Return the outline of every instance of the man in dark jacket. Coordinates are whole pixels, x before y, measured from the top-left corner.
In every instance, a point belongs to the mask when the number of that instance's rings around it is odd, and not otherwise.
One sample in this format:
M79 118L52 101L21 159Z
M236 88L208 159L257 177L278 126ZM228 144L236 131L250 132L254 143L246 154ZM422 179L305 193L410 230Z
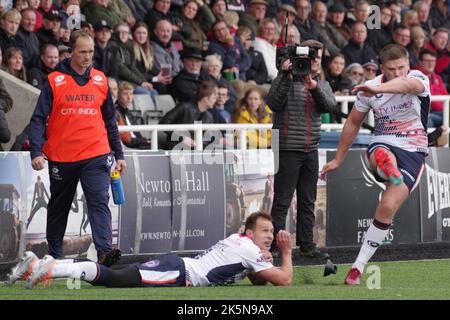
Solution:
M97 69L105 73L106 76L116 78L118 77L118 71L116 57L116 50L112 46L110 42L111 37L112 33L112 29L106 20L101 20L94 25L95 36L94 34L95 45L93 62L93 66Z
M32 8L27 8L22 11L22 18L19 29L17 33L17 38L19 47L22 51L24 63L27 67L32 67L33 59L40 55L40 44L35 32L34 31L36 23L36 14Z
M11 132L8 125L5 114L12 108L13 101L6 89L1 78L0 79L0 143L5 143L9 142L11 136ZM0 151L4 151L1 145L0 146Z
M216 102L217 96L217 85L212 81L203 81L200 85L198 89L196 102L182 102L178 104L165 115L159 122L161 124L192 124L197 121L204 123L214 123L213 118L209 110L213 108ZM193 135L185 135L182 133L174 133L167 139L167 148L172 150L175 146L178 149L195 149L196 143L193 139Z
M200 49L193 47L191 48L187 47L182 51L181 56L183 63L184 68L180 72L174 79L171 88L172 96L180 102L196 102L197 96L197 91L201 81L200 78L200 72L203 59Z
M29 70L27 77L29 83L40 90L44 87L43 86L47 79L48 74L50 74L55 68L59 61L59 52L57 47L52 44L48 43L42 46L41 53L39 58L35 59L34 67Z
M355 22L352 27L351 32L352 36L347 46L342 49L341 53L345 56L347 65L354 63L358 63L362 65L367 62L372 60L377 61L377 55L367 41L367 29L365 25L361 22Z
M330 86L328 82L318 79L320 69L323 46L320 42L313 40L307 40L301 45L319 48L317 58L311 61L311 73L299 79L293 78L289 71L292 64L288 59L283 62L278 75L273 82L267 98L267 103L274 113L273 128L279 130L279 169L275 176L273 206L271 211L274 227L274 234L285 228L287 212L290 206L294 190L297 195L297 222L296 243L300 248L300 256L324 259L329 255L319 250L313 240L313 230L315 218L314 207L319 168L318 157L318 147L320 138L321 112L329 112L337 108L337 104ZM272 251L277 251L274 246Z

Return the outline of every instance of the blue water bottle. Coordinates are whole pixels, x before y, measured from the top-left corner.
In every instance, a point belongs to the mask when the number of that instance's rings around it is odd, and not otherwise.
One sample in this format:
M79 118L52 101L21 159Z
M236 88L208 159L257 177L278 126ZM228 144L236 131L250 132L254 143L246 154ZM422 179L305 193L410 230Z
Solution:
M124 203L125 202L124 189L123 191L122 181L119 170L113 170L111 173L111 187L113 196L113 200L116 205L120 205Z

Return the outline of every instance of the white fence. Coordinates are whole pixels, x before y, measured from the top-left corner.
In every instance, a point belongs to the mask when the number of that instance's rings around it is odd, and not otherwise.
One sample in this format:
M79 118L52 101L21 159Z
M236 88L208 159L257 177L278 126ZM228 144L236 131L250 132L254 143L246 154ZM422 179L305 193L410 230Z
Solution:
M231 130L240 132L239 137L239 142L238 146L241 151L247 149L247 141L246 130L267 130L272 128L272 124L205 124L199 123L197 124L163 125L158 124L146 125L124 126L119 126L119 132L144 131L151 132L151 150L158 150L158 132L173 131L193 131L196 144L196 150L203 150L203 131L207 130L224 131ZM437 96L432 96L432 101L444 101L443 123L448 129L449 125L449 117L450 95L441 95ZM348 114L348 103L356 101L356 96L336 96L337 102L341 104L341 109L343 113ZM322 124L322 130L327 131L335 130L339 131L342 130L344 123L340 124ZM367 123L372 126L374 125L374 121L373 112L369 113ZM369 133L368 130L361 129L361 132ZM342 122L346 122L344 118Z

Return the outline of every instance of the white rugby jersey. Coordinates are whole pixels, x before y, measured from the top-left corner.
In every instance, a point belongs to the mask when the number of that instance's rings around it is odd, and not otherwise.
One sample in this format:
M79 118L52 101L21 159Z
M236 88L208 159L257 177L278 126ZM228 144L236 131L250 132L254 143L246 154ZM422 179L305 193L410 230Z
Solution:
M186 271L186 282L193 286L223 285L233 283L242 280L247 276L249 272L257 272L268 269L273 267L272 263L264 260L261 255L261 250L250 238L236 234L232 235L216 244L201 254L194 258L183 257L185 263Z
M428 155L427 122L431 96L430 92L429 79L421 71L415 70L411 70L406 77L418 79L424 86L424 92L418 95L414 94L392 94L384 93L369 97L362 96L361 92L358 93L355 105L356 109L361 112L368 112L371 108L374 114L375 124L374 137L370 143L378 142L385 143L412 152L422 152ZM371 86L377 86L384 82L383 75L380 75L375 78L364 83Z

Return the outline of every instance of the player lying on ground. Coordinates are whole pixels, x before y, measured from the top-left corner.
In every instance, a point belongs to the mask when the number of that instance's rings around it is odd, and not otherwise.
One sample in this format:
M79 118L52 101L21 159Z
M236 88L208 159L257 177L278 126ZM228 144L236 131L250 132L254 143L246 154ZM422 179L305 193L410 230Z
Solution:
M357 100L343 129L335 159L323 166L320 178L325 179L328 172L337 169L343 161L346 153L352 144L367 113L372 109L374 113L375 121L374 137L367 149L367 156L372 170L377 180L387 182L387 187L376 209L373 221L366 233L358 256L347 276L345 283L351 285L358 285L365 266L386 237L395 215L400 207L419 183L424 166L425 158L428 153L427 128L427 121L430 104L430 90L428 77L418 70L410 70L408 53L405 48L395 44L387 46L380 51L381 70L383 74L361 85L355 87L353 91L357 94Z
M27 251L21 261L12 270L5 284L12 284L18 280L26 280L26 287L31 288L41 282L56 278L68 278L81 279L95 285L110 287L150 287L173 286L205 286L230 284L243 279L247 276L254 285L262 285L268 282L278 286L288 286L292 283L291 235L287 232L282 230L277 234L276 243L281 252L281 267L275 267L269 250L273 240L273 227L270 214L257 212L250 215L246 220L244 233L240 234L234 234L218 243L194 258L183 257L173 254L166 254L147 262L120 266L109 268L91 261L75 262L71 259L57 260L48 255L40 261L33 252Z

